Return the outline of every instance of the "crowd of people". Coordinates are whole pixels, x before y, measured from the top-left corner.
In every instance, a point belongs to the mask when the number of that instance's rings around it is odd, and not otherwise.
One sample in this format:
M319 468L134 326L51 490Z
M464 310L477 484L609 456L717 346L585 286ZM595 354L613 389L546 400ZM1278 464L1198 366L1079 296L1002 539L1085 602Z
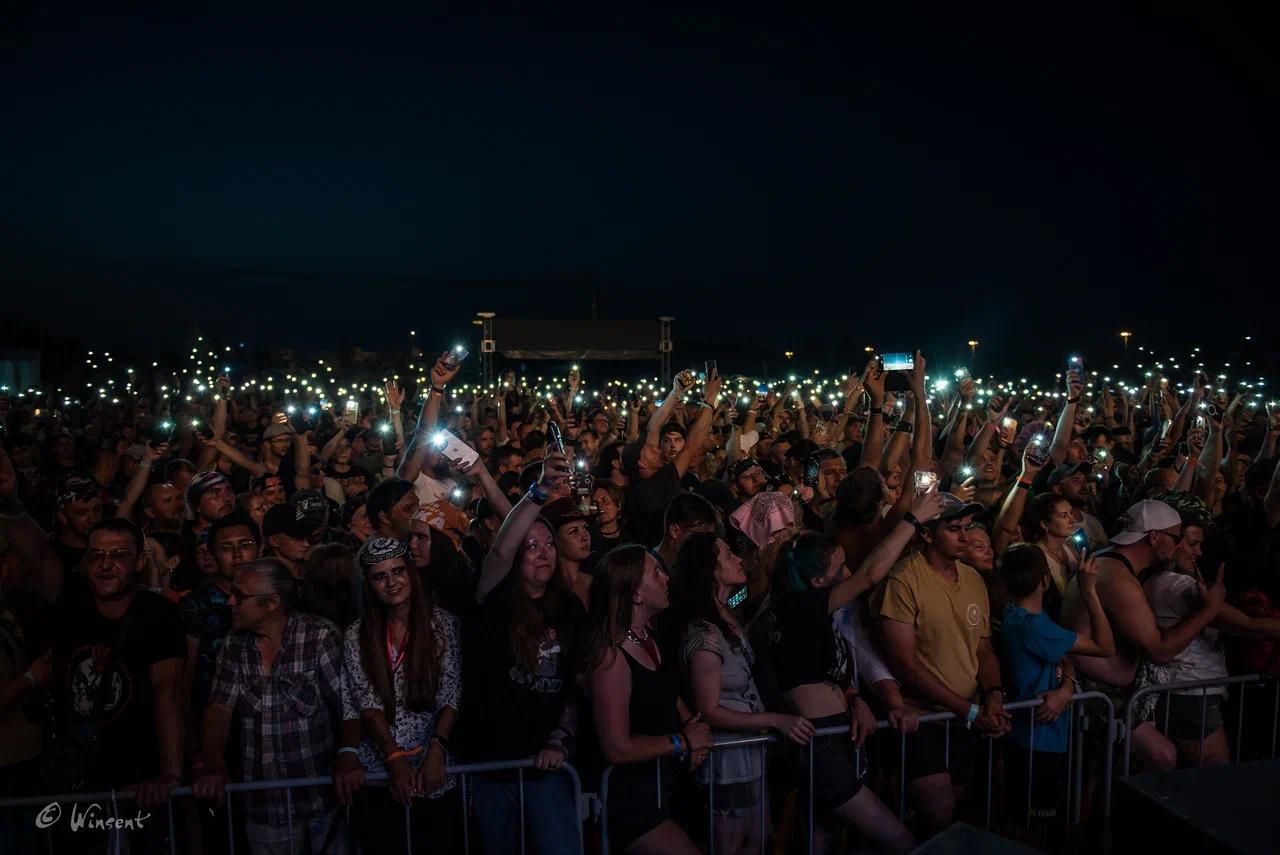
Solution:
M657 394L612 382L585 396L577 366L549 390L508 373L496 388L460 387L458 358L447 351L420 373L415 414L398 380L356 392L342 409L298 402L299 389L212 379L205 395L148 400L136 389L113 391L71 411L40 413L29 399L1 398L0 796L129 789L156 820L118 833L52 828L62 850L106 845L123 833L133 852L167 851L170 824L159 817L173 788L190 784L194 797L174 803L179 851L276 853L458 851L465 835L484 852L570 853L607 837L612 853L781 852L806 843L811 809L816 852L862 847L903 853L967 815L982 816L982 794L994 791L997 829L1046 850L1067 847L1068 756L1074 693L1101 690L1120 708L1140 688L1254 672L1280 678L1280 475L1275 454L1280 418L1244 393L1231 400L1199 373L1178 384L1157 371L1132 388L1073 366L1054 388L981 385L966 373L931 384L920 352L908 370L886 371L878 360L822 387L784 380L763 385L685 370ZM1270 742L1270 706L1234 749L1233 695L1216 688L1146 695L1131 738L1134 768L1159 769L1230 763ZM581 822L569 762L592 793L609 770L605 815ZM0 814L3 851L28 851L37 839L29 815ZM1100 752L1088 745L1083 829L1097 828ZM327 786L257 788L227 800L229 783L329 777ZM461 788L455 765L532 759L530 768L475 772ZM715 742L763 733L773 742L717 748Z

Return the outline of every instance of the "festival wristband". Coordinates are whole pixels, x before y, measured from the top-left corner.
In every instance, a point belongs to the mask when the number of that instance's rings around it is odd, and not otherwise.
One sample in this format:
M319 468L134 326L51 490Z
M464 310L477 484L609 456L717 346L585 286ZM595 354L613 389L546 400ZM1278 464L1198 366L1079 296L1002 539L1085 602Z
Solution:
M980 707L976 704L970 704L965 723L966 729L969 729L980 713Z
M683 756L684 752L682 748L681 739L679 734L671 734L669 738L673 746L673 752L676 757L680 757Z
M420 754L423 750L420 745L410 750L398 750L387 756L385 760L388 764L396 759L407 758Z
M903 516L902 521L906 522L912 525L917 531L921 531L925 527L918 519L912 512L908 512Z
M344 746L338 749L338 754L349 753L358 756L359 752L357 747L349 746Z
M1019 480L1014 487L1017 489L1022 489L1029 490L1032 485L1032 483L1028 481Z
M530 486L525 496L538 505L544 505L549 498L548 494L540 490L535 483Z

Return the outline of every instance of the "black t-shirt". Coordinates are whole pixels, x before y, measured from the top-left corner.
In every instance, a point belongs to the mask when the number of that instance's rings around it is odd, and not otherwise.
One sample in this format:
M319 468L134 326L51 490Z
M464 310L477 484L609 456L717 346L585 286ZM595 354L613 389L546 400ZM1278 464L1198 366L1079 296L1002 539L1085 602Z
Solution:
M86 585L66 584L58 602L61 624L60 641L53 650L60 727L67 728L93 717L99 682L104 674L110 681L103 707L96 778L89 787L116 788L152 777L161 771L150 667L163 660L185 658L186 644L176 605L160 595L145 590L136 594L127 612L129 626L121 648L115 656L109 656L110 648L117 643L125 618L110 621L97 610Z
M464 623L463 661L464 707L459 719L463 729L460 751L468 761L479 762L531 756L540 750L559 723L563 709L576 690L573 672L573 652L575 643L586 622L586 613L577 597L570 594L560 600L562 614L542 635L536 668L531 672L518 664L512 650L513 613L510 587L515 583L509 579L492 592Z
M664 515L668 504L681 490L680 478L674 463L667 463L648 479L632 478L626 489L627 528L625 539L652 548L661 541Z
M801 685L831 681L842 687L848 683L850 668L847 647L835 628L828 610L830 590L825 588L809 588L800 592L784 592L776 588L768 617L770 630L770 652L780 690L784 692Z

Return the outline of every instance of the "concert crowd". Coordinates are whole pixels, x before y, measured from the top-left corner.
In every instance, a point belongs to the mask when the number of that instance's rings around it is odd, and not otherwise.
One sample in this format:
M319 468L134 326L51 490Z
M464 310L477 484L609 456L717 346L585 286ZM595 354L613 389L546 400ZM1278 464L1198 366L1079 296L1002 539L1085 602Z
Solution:
M575 364L549 380L506 373L491 386L461 383L463 353L453 350L380 381L339 385L331 373L228 378L213 361L161 388L122 382L87 400L4 393L0 463L0 797L115 791L132 795L119 814L151 818L123 831L35 827L31 812L0 808L0 852L73 851L302 853L516 851L645 853L909 851L962 819L1051 852L1092 848L1103 834L1103 705L1073 695L1103 693L1122 717L1129 697L1146 687L1251 674L1280 679L1280 475L1276 454L1280 415L1252 382L1154 366L1131 385L1073 359L1045 386L929 369L919 351L829 378L721 376L715 363L679 372L669 384L585 381ZM1136 705L1129 770L1173 770L1271 756L1275 743L1270 691L1221 686L1145 694ZM230 784L324 777L325 784L228 791ZM526 762L458 774L459 766Z

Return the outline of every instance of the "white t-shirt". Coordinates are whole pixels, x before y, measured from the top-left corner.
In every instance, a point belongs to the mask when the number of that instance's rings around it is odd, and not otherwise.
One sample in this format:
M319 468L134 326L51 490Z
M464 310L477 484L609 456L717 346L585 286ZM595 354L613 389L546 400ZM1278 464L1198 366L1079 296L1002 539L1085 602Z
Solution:
M867 617L865 608L859 600L838 610L831 617L837 629L848 645L853 654L854 669L853 676L855 684L859 681L870 687L881 681L895 679L890 670L877 651L867 630Z
M456 486L454 480L450 478L438 480L420 471L414 483L414 489L419 501L420 505L427 505L439 499L448 500L451 492Z
M1157 624L1162 630L1174 625L1199 608L1199 592L1197 583L1193 578L1173 571L1165 571L1148 580L1144 589ZM1227 678L1228 674L1223 647L1217 630L1207 627L1180 652L1170 664L1171 682L1179 682ZM1226 687L1209 687L1206 693L1226 695ZM1201 695L1201 689L1189 689L1178 692L1185 695Z

